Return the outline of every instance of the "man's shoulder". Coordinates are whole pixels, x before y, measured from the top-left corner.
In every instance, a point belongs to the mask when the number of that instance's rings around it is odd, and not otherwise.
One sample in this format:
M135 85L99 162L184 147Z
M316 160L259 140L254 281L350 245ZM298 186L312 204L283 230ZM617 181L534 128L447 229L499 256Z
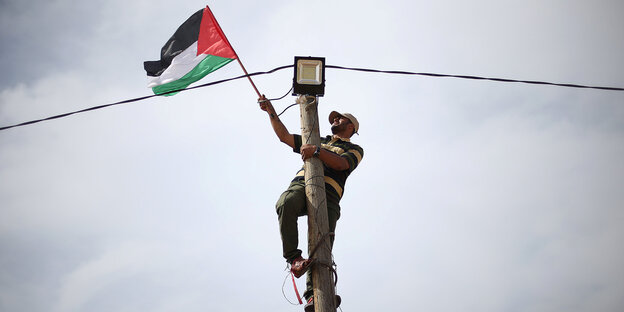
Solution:
M350 140L348 141L344 141L345 144L351 148L348 149L358 149L362 150L362 147L359 145Z
M329 135L323 138L322 139L322 143L327 144L333 145L339 147L345 151L354 150L358 151L361 154L363 154L363 148L359 145L355 143L354 143L349 139L346 140L341 138Z
M349 148L350 151L357 151L358 155L359 154L361 158L364 154L363 148L360 145L352 143L351 144Z

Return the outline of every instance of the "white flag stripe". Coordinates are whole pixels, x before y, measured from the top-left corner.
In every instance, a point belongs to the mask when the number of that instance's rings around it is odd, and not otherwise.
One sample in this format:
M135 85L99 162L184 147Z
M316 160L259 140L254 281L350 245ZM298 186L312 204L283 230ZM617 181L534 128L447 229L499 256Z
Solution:
M151 88L171 82L178 80L195 68L200 62L204 60L207 55L203 54L197 55L197 49L198 43L196 41L181 53L174 57L169 67L158 77L149 77L148 87Z

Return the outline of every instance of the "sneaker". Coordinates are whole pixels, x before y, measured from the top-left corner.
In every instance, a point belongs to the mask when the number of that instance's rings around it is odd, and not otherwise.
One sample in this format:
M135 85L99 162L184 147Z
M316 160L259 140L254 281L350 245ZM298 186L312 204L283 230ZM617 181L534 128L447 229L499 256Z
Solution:
M298 257L292 261L291 266L291 271L297 279L298 278L302 276L302 275L306 273L312 261L311 259L305 259L300 256Z
M313 312L315 311L314 306L313 297L310 297L304 307L304 311L307 312ZM335 297L336 303L335 301L336 305L335 307L337 308L340 306L341 302L341 297L338 295L336 295Z

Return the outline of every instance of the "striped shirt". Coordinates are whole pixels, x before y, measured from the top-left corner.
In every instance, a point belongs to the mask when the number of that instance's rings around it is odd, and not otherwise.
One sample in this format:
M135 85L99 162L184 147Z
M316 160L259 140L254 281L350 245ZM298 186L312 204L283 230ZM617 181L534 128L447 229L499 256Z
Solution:
M345 183L348 177L361 161L364 153L361 147L353 143L351 143L349 138L340 138L336 136L328 136L321 138L321 148L339 155L347 160L349 164L349 169L341 171L335 170L329 167L323 163L326 186L326 193L329 195L333 195L338 201L342 196L344 191ZM300 135L294 133L295 146L292 150L296 153L300 153L300 149L302 144L302 139ZM293 181L304 181L304 170L302 167L297 173Z

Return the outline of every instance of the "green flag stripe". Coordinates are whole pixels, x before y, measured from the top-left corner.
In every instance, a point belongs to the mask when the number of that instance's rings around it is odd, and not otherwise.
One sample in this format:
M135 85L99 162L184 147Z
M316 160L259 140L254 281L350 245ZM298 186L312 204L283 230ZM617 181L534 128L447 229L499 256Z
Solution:
M183 89L190 85L190 84L199 80L210 73L220 68L234 60L235 59L221 57L212 55L209 55L196 66L188 73L181 78L175 81L154 87L152 89L155 94L162 94L170 91ZM167 94L167 96L176 94L178 92Z

